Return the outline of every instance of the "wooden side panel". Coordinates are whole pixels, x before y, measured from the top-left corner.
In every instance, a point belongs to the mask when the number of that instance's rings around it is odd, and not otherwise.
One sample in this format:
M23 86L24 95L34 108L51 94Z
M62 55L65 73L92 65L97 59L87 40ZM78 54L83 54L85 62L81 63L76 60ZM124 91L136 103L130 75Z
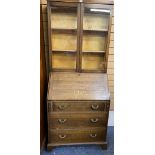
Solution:
M45 143L46 129L46 117L45 119L46 113L45 109L46 105L46 97L47 83L46 70L45 57L45 53L43 32L43 25L42 18L42 14L41 12L40 21L41 21L40 24L40 149L43 149Z

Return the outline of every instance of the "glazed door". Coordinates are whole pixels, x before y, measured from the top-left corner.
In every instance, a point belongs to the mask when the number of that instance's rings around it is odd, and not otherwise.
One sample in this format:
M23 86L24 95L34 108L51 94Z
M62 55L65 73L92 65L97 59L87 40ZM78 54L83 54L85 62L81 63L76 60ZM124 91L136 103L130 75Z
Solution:
M106 72L106 71L107 51L109 31L110 27L111 15L111 9L110 5L96 4L81 4L81 15L82 13L81 20L81 28L82 26L81 35L81 41L80 64L81 64L80 68L82 72Z
M48 22L49 32L49 61L50 71L68 71L74 71L78 70L79 58L79 28L78 23L79 25L80 4L76 3L68 3L52 2L50 5L48 12L48 18L49 24Z

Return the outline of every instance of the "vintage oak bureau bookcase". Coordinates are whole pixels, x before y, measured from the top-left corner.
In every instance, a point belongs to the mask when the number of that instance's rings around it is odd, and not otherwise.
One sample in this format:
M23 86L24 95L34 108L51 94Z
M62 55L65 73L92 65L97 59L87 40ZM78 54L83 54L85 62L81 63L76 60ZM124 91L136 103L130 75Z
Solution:
M111 17L113 5L111 1L97 0L48 0L48 26L49 48L49 72L50 74L49 79L47 101L48 134L48 142L47 147L49 150L56 146L65 145L90 144L97 144L105 148L107 147L106 135L110 103L110 95L108 90L107 71L108 52L110 28L111 24Z

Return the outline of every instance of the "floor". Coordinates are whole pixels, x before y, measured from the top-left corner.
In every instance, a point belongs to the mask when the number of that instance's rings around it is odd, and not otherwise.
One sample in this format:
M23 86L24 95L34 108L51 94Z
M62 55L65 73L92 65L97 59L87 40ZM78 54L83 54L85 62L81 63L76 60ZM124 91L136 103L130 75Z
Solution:
M114 128L113 126L109 126L108 129L107 137L108 145L108 149L106 150L102 150L100 146L93 145L81 146L82 145L76 146L67 146L54 148L53 150L49 152L45 150L42 153L42 155L114 155Z

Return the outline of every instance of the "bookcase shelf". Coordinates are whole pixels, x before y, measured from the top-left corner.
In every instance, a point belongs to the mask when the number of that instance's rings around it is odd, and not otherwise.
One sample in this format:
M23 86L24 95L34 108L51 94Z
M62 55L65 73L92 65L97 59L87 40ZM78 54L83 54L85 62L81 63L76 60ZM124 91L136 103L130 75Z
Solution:
M82 31L87 32L101 32L99 33L104 32L108 32L108 29L85 29Z
M56 49L52 49L52 51L50 53L54 52L57 53L55 52L60 53L58 52L62 53L60 52L65 53L65 52L68 53L66 52L72 53L76 53L78 51L72 50L62 50Z
M57 53L53 53L51 59L53 60L51 60L53 68L56 69L76 69L76 54L72 53L59 53L55 52Z
M56 31L60 31L63 32L61 31L68 32L75 32L78 30L75 28L51 28L51 30ZM84 32L101 32L99 33L106 32L104 33L108 32L108 29L83 29Z
M73 33L77 31L77 29L73 28L50 28L54 31L58 31L59 33L59 30L62 34L64 31L64 33L68 32Z
M93 53L91 54L95 53L102 54L107 52L103 51L82 51L82 53Z

